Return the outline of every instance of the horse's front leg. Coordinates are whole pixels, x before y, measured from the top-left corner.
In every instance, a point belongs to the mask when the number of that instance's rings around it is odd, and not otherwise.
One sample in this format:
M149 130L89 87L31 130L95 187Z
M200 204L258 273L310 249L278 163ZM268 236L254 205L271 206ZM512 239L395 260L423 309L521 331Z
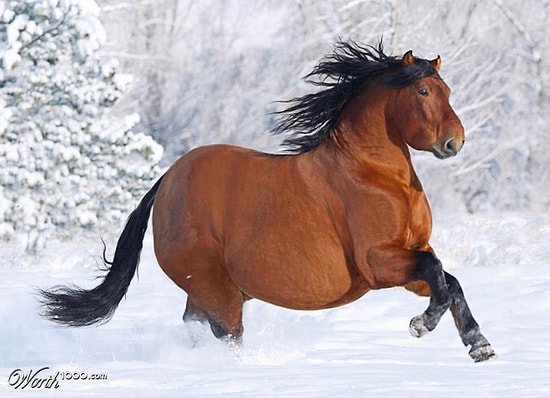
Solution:
M488 341L480 332L480 327L473 317L465 298L461 287L457 279L445 271L445 278L450 293L452 297L451 310L457 329L464 345L471 346L469 354L475 362L479 362L496 357L496 354Z
M410 333L415 337L421 337L435 328L443 315L449 308L452 302L452 296L449 290L441 263L437 257L432 252L418 252L416 266L413 270L410 276L412 281L422 281L427 283L430 289L430 302L428 308L420 315L413 317L410 323L409 328Z
M475 362L479 362L496 357L495 353L487 339L481 334L480 329L470 310L459 282L455 277L444 271L437 257L431 253L420 254L417 267L412 274L412 279L426 281L430 288L430 304L427 310L422 314L412 318L409 329L413 336L420 337L434 329L443 314L449 306L446 305L450 297L450 309L460 336L465 346L471 346L469 354Z
M462 341L466 345L471 345L470 356L477 362L495 357L495 353L488 342L479 330L479 326L472 316L459 283L454 277L443 270L442 265L438 258L431 251L413 251L397 248L386 247L371 248L367 257L370 266L367 272L362 272L372 289L395 286L404 286L417 294L430 296L430 302L428 308L420 315L413 317L409 326L410 333L416 337L420 337L431 331L436 327L444 313L450 308Z
M434 329L443 315L451 307L452 298L446 282L441 263L431 251L417 251L388 246L380 246L369 250L367 257L368 266L362 274L371 288L375 289L398 286L405 286L418 294L431 296L429 306L424 313L411 319L410 331L413 336L420 337Z

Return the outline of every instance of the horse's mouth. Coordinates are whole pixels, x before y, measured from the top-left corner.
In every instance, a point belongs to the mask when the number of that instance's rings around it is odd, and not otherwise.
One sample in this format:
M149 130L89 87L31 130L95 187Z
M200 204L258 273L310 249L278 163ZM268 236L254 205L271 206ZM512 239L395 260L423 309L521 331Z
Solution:
M444 151L441 149L434 143L433 145L432 143L432 152L436 158L437 157L439 159L445 159L456 155L458 153L456 152L448 151Z

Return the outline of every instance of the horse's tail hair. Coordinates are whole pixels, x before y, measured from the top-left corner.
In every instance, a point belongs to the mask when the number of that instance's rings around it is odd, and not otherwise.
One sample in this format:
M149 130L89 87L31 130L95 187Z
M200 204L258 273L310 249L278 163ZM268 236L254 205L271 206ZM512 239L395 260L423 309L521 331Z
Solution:
M39 290L42 307L41 315L50 320L68 326L86 326L94 324L107 322L112 316L119 303L125 295L137 269L143 244L143 239L148 225L148 221L155 197L163 177L161 177L142 199L138 206L130 215L123 231L117 243L113 260L109 262L105 257L105 249L103 255L103 259L107 272L101 284L91 290L87 290L74 286L70 287L58 286L48 290Z

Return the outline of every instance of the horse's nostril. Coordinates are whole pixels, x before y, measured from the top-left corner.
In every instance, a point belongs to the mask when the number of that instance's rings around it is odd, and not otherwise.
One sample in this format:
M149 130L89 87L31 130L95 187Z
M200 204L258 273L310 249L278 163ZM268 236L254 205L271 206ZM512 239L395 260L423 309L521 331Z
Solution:
M457 153L459 149L457 146L457 144L454 138L448 139L445 143L443 148L446 153L451 154L455 154Z

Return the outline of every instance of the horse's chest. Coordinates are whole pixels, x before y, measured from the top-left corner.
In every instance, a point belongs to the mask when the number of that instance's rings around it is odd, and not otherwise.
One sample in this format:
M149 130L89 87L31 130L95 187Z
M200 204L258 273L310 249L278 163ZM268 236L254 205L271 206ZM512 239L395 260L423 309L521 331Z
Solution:
M391 242L407 248L415 249L422 249L426 247L431 233L431 213L426 197L422 191L406 187L392 188L394 189L374 189L363 195L360 201L355 200L348 205L347 222L350 229L349 233L355 243L356 248L361 252L371 247Z
M422 191L421 191L409 196L408 202L408 210L406 214L406 224L405 228L406 232L405 246L413 250L425 249L428 244L431 232L432 224L430 208L426 197Z

